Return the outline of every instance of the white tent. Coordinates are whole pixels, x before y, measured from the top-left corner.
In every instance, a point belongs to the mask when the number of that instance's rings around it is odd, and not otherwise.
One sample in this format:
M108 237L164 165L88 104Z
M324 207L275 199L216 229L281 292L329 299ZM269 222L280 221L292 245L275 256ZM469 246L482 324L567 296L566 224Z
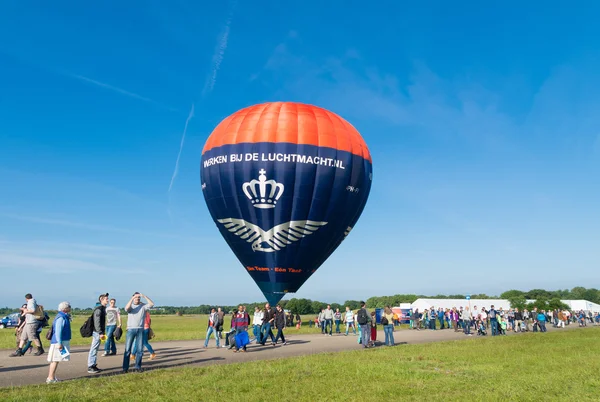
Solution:
M600 312L600 304L593 303L586 300L560 300L564 303L570 306L572 311L578 311L580 310L596 312Z
M429 310L432 306L437 310L438 308L447 309L465 307L469 306L472 310L476 305L479 310L482 306L488 309L493 305L497 309L501 308L505 310L511 309L508 300L500 299L473 299L469 300L463 299L418 299L410 305L413 311L418 308L421 313L424 310Z

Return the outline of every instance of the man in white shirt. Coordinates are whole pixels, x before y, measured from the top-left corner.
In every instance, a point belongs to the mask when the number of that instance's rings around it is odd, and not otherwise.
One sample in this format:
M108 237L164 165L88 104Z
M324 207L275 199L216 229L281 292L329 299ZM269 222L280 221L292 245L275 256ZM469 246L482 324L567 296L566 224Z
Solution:
M36 318L34 314L38 308L38 304L29 292L25 297L27 304L26 310L23 311L26 313L25 321L25 325L21 333L21 337L18 349L14 353L10 355L12 357L23 356L24 352L23 347L27 340L32 341L37 347L37 351L33 355L38 356L45 353L40 340L38 330L40 323Z
M253 316L253 334L257 344L261 342L261 331L260 331L264 315L263 313L257 305Z

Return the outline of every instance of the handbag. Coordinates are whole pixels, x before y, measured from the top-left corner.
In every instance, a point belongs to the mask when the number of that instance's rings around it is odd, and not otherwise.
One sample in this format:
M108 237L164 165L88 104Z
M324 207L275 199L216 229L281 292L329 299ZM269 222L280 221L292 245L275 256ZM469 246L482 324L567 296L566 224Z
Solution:
M34 309L33 317L38 320L43 320L44 318L44 311L42 306L38 305L37 304L35 311Z
M46 339L48 340L52 340L53 334L53 327L52 325L48 331L47 331L46 335Z
M155 336L155 334L153 330L151 329L153 328L149 328L148 337L148 339L153 339Z
M388 325L389 323L389 322L386 316L382 316L380 322L381 320L381 325Z

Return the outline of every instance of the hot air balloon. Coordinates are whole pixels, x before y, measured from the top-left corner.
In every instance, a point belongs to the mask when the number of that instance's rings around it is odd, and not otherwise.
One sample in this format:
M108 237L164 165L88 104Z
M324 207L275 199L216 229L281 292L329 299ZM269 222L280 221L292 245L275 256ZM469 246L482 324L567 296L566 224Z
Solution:
M273 102L246 107L232 114L219 123L207 140L202 152L200 176L202 189L209 212L220 232L240 262L256 283L271 305L276 305L286 293L296 292L336 249L356 224L367 202L372 182L372 164L370 152L359 132L349 123L339 116L320 107L293 102Z

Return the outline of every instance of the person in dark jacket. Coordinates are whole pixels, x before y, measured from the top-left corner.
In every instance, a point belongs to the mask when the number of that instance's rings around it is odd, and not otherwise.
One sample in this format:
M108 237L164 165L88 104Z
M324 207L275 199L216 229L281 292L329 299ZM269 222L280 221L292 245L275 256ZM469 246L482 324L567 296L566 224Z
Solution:
M283 346L287 344L284 335L283 331L286 325L286 315L284 311L279 304L278 306L277 304L275 314L275 326L277 329L277 334L274 341L273 346L278 342L279 338L281 338Z
M105 308L108 303L109 298L109 294L107 293L99 296L99 301L93 312L93 325L92 342L88 357L88 373L96 374L102 371L96 366L97 356L101 341L101 337L105 337L106 312Z
M260 343L264 346L267 340L267 337L270 337L273 345L275 345L275 338L271 329L274 324L275 314L269 303L266 303L264 311L263 320L261 327L261 339Z

